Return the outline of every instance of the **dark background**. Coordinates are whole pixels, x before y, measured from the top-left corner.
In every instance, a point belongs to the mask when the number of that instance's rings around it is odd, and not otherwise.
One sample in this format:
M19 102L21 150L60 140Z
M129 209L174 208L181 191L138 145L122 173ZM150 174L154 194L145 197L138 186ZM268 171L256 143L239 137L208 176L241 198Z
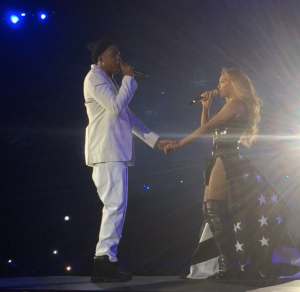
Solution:
M239 67L249 75L264 102L259 138L250 150L242 149L281 192L295 214L295 219L289 226L299 248L299 162L299 142L300 12L300 2L296 0L277 1L273 0L222 0L122 0L6 1L2 0L0 7L0 27L1 93L0 118L1 160L0 243L0 275L89 275L98 236L102 207L91 178L91 170L84 162L84 134L87 121L83 96L83 80L91 65L90 53L86 48L87 43L106 37L112 37L118 42L123 59L140 70L154 76L153 80L138 79L139 87L130 105L131 110L152 130L164 138L178 140L195 130L200 124L201 105L190 107L187 103L204 91L216 88L221 70L225 67ZM201 204L203 193L202 169L205 158L210 154L212 141L210 135L166 157L158 151L135 139L137 163L129 172L129 205L119 252L120 264L137 275L176 275L187 267L198 241L199 229L202 221ZM26 16L16 25L9 24L9 14L26 12ZM216 97L212 107L212 114L225 103ZM48 15L44 22L38 19L37 14L42 11ZM68 265L72 267L72 271L65 271ZM69 215L69 222L63 219ZM121 76L115 77L120 82Z

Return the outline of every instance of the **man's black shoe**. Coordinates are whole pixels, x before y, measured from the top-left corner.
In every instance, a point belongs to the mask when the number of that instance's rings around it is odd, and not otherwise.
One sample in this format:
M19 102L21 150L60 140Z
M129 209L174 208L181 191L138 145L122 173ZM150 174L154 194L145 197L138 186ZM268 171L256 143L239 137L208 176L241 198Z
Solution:
M123 272L119 269L118 262L110 262L108 257L109 256L106 255L102 256L95 256L94 259L93 269L91 279L92 284L93 283L106 282L123 282L132 280L132 277L130 273Z

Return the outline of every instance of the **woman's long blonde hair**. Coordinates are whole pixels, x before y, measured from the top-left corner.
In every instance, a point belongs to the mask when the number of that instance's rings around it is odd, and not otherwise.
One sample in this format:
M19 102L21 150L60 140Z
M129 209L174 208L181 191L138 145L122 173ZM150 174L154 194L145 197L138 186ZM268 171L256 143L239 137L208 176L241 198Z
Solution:
M245 130L240 139L241 143L249 148L256 139L258 132L258 124L260 120L260 108L262 104L262 101L257 94L252 83L250 79L242 70L234 68L228 69L224 68L221 73L227 76L233 88L234 92L238 98L244 102L247 108L248 116L248 126Z

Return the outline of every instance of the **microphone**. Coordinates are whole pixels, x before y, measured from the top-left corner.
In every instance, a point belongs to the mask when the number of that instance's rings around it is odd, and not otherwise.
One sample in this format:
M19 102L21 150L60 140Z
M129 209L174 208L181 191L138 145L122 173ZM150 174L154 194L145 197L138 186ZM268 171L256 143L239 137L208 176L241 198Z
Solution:
M149 75L139 71L135 70L134 69L133 75L136 76L146 78L152 79L153 78ZM123 63L122 59L121 62ZM120 68L121 70L121 65Z
M189 105L194 105L192 104L200 103L201 101L206 99L206 97L200 96L200 97L195 99L190 102L189 101ZM219 94L219 90L217 89L211 91L213 97Z
M134 70L134 74L135 76L147 78L152 79L152 77L147 74L144 73L139 71Z

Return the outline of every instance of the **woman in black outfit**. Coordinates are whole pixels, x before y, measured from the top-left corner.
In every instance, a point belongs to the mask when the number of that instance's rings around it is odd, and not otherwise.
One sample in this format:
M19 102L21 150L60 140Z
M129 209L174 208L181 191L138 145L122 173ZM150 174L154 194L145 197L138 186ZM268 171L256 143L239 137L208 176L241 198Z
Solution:
M239 142L250 148L258 132L258 123L260 119L260 112L261 100L257 95L250 79L244 72L238 69L223 69L218 85L220 96L226 98L226 103L214 117L209 120L209 110L212 98L214 92L207 92L203 96L208 98L202 102L203 106L201 121L201 126L191 134L180 141L166 145L165 150L166 154L190 143L209 133L214 132L212 155L206 160L204 173L205 189L203 205L203 212L205 220L209 227L219 254L219 269L217 273L209 278L220 279L269 277L274 275L272 255L281 245L288 246L293 246L286 228L286 222L292 218L289 208L276 190L263 175L239 150ZM197 253L205 254L206 250L197 249Z

